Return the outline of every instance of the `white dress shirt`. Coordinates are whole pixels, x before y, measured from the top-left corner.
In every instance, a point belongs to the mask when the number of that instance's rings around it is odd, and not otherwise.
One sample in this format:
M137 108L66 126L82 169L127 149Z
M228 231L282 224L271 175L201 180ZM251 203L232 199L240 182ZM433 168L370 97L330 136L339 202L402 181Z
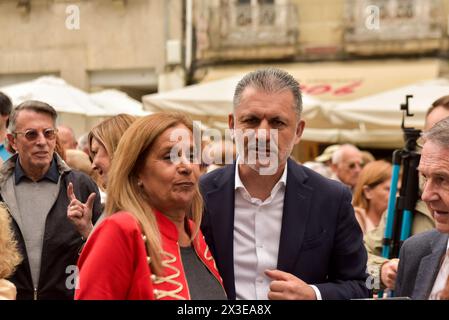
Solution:
M431 293L429 297L429 300L433 300L438 299L438 293L442 290L443 290L449 277L449 241L448 241L446 253L438 274L433 287Z
M273 188L269 197L263 201L256 198L252 198L240 179L238 165L235 171L235 203L234 236L233 244L234 254L234 273L236 294L236 298L240 300L264 300L268 299L269 286L272 280L263 273L268 269L277 269L277 264L282 222L283 208L285 191L287 180L287 163L280 179ZM322 299L319 290L314 286L312 286L316 294L318 299Z

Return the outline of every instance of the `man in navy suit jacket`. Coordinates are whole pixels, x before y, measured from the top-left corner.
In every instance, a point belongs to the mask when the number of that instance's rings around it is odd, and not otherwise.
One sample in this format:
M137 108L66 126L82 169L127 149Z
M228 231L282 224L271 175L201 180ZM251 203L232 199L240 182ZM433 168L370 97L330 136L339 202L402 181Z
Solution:
M347 299L369 297L369 292L366 285L366 269L367 255L362 242L362 232L354 216L349 189L338 182L329 180L289 159L292 149L300 140L305 122L301 120L302 102L298 81L280 69L261 69L247 75L238 83L234 96L234 113L229 115L229 126L233 129L239 156L236 163L218 169L202 177L200 186L205 203L205 212L202 229L224 282L224 287L230 299Z

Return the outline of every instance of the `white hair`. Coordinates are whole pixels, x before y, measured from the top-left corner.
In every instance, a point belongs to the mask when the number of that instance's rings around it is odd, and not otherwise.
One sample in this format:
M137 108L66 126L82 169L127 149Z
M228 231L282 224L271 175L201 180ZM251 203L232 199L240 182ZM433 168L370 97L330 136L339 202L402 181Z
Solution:
M77 149L79 150L83 150L84 148L88 148L88 133L84 133L78 140L78 144Z
M332 155L332 164L336 165L340 163L342 160L344 153L348 151L356 151L360 152L360 150L355 146L351 144L342 144Z
M441 146L441 147L449 149L449 117L446 117L438 122L429 130L423 133L422 135L425 141L430 141L435 143Z

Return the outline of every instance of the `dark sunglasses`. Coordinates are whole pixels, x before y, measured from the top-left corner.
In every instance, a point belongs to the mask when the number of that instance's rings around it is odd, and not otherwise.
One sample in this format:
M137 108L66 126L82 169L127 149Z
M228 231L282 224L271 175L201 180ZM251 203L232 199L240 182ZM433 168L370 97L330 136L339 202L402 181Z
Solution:
M354 170L358 165L359 168L363 168L364 164L362 163L356 163L352 162L350 163L349 163L348 167L350 170Z
M18 131L12 132L16 135L21 134L23 134L28 141L35 141L39 136L39 131L35 129L30 129L23 132ZM52 140L56 138L57 129L49 128L48 129L44 129L42 132L44 136L47 140Z

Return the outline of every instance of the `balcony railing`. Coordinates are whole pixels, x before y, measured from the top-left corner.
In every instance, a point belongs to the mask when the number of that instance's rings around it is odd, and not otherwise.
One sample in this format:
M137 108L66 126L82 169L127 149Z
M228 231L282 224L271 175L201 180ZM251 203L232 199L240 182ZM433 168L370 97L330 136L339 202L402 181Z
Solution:
M223 6L216 8L210 8L207 32L208 40L211 49L272 45L292 45L296 44L298 36L298 18L296 6L292 4L284 5L243 5L233 4L235 5Z

